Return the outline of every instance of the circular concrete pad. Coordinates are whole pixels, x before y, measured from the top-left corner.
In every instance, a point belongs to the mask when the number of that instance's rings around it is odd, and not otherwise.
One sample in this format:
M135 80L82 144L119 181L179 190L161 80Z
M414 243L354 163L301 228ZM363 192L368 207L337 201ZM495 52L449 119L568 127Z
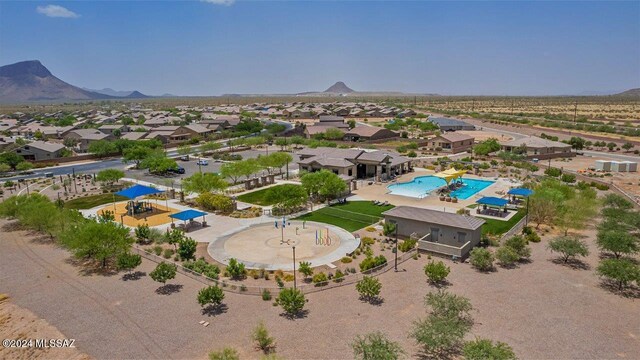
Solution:
M345 230L331 225L313 222L289 221L283 232L282 221L277 221L279 228L275 228L275 222L253 225L217 239L209 244L208 251L213 258L222 263L227 264L229 259L234 258L243 263L248 269L284 270L293 270L293 246L295 246L296 256L296 265L302 261L309 261L313 267L329 264L337 261L348 253L353 252L360 245L360 240ZM316 233L323 240L316 241ZM327 230L330 241L326 240Z

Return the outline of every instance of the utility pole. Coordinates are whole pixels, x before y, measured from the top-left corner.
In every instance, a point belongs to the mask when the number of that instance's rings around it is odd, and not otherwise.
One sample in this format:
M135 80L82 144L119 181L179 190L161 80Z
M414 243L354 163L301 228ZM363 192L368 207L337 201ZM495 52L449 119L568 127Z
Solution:
M577 100L575 101L574 110L574 125L576 124L577 120Z
M398 224L396 221L395 226L395 256L394 271L396 272L398 271L397 267L398 259Z
M75 173L75 169L76 168L72 167L73 179L74 186L76 194L78 193L77 188L77 183Z
M294 288L295 290L297 286L296 273L296 265L295 250L295 246L292 247L293 253L293 265L294 283Z

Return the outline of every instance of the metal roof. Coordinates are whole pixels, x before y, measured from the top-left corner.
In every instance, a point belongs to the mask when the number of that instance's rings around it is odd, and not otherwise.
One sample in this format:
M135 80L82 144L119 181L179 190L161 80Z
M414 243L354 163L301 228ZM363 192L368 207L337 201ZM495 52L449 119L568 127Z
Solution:
M482 219L465 215L461 215L428 209L408 206L399 206L382 213L383 215L412 220L428 223L447 226L464 229L475 230L482 226L486 222Z

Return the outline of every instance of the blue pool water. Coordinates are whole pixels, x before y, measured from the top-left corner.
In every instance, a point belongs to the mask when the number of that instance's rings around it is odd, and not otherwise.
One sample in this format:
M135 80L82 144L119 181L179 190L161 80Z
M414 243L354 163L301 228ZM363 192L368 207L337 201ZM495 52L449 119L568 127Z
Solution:
M391 194L411 197L420 198L436 189L446 185L446 181L438 177L429 175L430 176L425 176L417 177L410 182L400 183L390 185L387 187ZM462 178L462 182L466 185L450 193L452 197L456 197L462 200L467 199L486 188L494 183L494 181Z

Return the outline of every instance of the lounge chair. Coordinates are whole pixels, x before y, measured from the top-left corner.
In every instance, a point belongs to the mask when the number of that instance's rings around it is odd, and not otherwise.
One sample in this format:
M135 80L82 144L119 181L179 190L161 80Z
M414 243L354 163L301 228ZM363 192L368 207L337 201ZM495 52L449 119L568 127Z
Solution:
M390 202L386 201L382 204L382 206L386 206L390 204L388 203Z

